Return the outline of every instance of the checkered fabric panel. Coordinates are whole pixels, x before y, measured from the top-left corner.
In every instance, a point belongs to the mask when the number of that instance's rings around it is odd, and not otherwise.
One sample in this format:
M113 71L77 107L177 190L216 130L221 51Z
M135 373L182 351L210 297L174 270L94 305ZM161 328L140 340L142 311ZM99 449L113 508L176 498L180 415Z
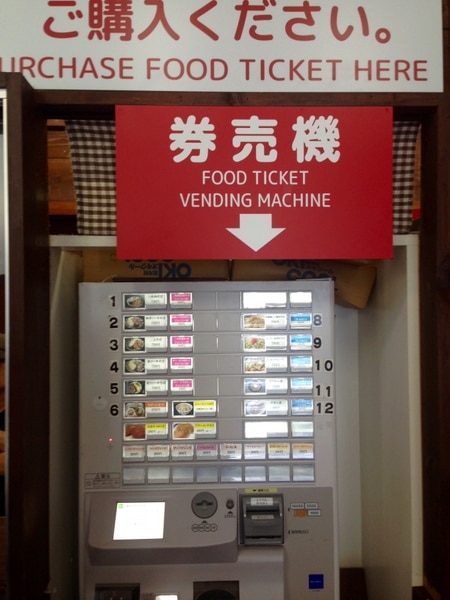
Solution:
M74 185L77 204L77 230L80 235L116 235L116 175L115 152L115 121L97 120L67 120L66 125L69 138L73 169Z
M395 121L393 135L393 234L405 234L410 232L412 220L414 177L416 149L416 144L420 123L413 121Z
M74 181L77 203L77 228L79 234L90 235L116 235L115 134L115 125L114 121L82 120L67 120L66 125L69 137L73 165ZM395 121L393 133L393 234L407 234L411 228L416 144L420 123L413 121Z

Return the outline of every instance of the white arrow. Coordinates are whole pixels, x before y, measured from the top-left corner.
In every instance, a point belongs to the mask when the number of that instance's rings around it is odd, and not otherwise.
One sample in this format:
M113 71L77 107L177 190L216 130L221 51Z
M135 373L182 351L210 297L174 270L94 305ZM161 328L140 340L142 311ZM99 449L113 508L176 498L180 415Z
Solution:
M241 214L239 228L226 228L229 232L239 239L253 250L257 251L285 230L285 228L272 228L272 214Z

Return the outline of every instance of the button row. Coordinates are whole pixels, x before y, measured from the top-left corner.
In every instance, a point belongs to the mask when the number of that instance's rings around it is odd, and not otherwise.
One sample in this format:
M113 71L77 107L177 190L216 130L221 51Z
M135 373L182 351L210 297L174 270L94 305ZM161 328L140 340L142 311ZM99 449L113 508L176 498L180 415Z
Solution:
M315 468L313 463L298 465L254 465L210 466L204 467L182 466L125 467L123 471L123 485L165 484L210 483L240 483L287 482L310 483L315 481Z
M299 443L282 442L269 443L258 442L250 443L243 443L229 442L220 444L216 443L193 444L193 443L172 444L124 445L122 451L122 458L124 463L138 463L147 460L152 462L163 461L190 461L194 460L201 461L230 460L267 460L287 460L291 459L298 460L314 460L314 444L311 440Z

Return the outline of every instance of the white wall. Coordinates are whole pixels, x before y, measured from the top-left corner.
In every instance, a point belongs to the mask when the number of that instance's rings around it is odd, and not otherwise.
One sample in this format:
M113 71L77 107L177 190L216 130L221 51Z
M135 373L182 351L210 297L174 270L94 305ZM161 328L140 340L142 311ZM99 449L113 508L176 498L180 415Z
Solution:
M361 487L360 464L359 393L358 310L336 306L335 334L336 360L336 403L337 437L338 489L339 540L340 556L339 563L341 567L362 567L361 528Z
M361 399L360 403L363 565L365 569L370 600L410 600L412 585L422 585L421 439L420 434L419 291L418 282L418 236L396 236L403 238L403 245L395 248L395 260L379 262L376 287L370 306L361 313L359 322L360 380Z

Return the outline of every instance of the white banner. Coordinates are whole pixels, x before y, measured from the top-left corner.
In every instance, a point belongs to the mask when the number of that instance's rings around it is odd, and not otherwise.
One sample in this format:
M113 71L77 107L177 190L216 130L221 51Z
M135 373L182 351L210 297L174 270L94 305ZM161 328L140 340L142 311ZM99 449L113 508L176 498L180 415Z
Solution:
M34 88L57 89L176 91L277 92L441 92L443 87L441 0L240 0L2 0L0 4L0 71L22 72Z

